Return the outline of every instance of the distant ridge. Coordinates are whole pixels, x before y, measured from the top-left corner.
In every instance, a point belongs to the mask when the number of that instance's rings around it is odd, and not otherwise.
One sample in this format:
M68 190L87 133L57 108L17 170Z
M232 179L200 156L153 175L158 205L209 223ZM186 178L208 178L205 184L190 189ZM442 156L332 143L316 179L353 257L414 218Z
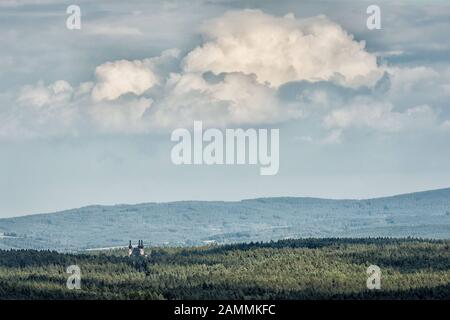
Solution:
M355 200L348 199L340 200L306 197L281 197L249 199L238 201L180 201L164 203L144 203L132 205L125 204L108 206L95 205L52 213L46 213L10 218L0 219L0 249L19 248L52 249L63 251L82 250L93 248L123 246L130 239L138 238L151 245L193 245L217 242L226 243L276 240L287 238L322 237L372 237L376 236L399 237L450 238L450 188L447 188L371 199Z

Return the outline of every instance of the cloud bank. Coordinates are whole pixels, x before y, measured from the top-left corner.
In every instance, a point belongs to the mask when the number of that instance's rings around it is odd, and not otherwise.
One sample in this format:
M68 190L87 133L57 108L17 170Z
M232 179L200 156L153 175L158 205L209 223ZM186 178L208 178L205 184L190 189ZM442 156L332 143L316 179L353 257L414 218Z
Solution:
M341 141L342 132L349 129L368 130L394 134L406 130L423 129L447 131L449 120L442 117L440 111L433 106L440 102L429 98L431 93L445 100L450 94L450 73L448 69L436 70L426 67L393 67L377 63L377 56L368 52L363 41L358 41L338 24L323 16L299 19L290 13L282 17L270 15L258 10L229 11L222 16L204 23L202 29L203 43L182 55L178 49L164 51L159 56L138 60L121 60L105 62L95 68L92 80L73 86L63 79L49 84L42 82L23 86L16 96L10 97L10 106L0 111L0 118L5 125L0 128L0 137L39 137L89 134L135 134L174 129L181 126L191 126L194 120L201 120L208 126L260 126L288 121L313 122L323 130L323 137L318 138L321 142L336 143ZM414 99L408 99L408 95L416 95Z

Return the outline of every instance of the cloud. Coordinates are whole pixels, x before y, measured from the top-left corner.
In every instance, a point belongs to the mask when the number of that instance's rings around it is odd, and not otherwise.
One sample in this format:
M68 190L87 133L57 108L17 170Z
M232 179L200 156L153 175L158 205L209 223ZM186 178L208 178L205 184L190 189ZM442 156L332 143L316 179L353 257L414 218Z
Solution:
M21 88L17 97L6 97L8 108L3 109L3 114L0 113L0 120L3 125L0 128L0 137L7 138L32 138L73 134L80 129L81 118L83 118L83 110L74 106L73 101L79 97L84 91L89 90L90 83L81 83L78 88L73 88L69 83L63 80L59 80L46 86L41 80L34 85L27 85Z
M97 67L95 72L97 80L92 92L93 99L98 101L105 100L114 100L124 94L129 93L140 95L153 86L158 83L157 78L149 65L144 61L134 60L136 61L119 60L119 61L105 63Z
M5 124L0 127L0 137L11 139L23 138L28 139L51 137L72 136L95 134L132 134L148 132L150 130L149 123L143 120L143 116L147 109L151 108L153 102L151 98L137 97L132 95L119 97L113 100L96 100L92 99L94 83L90 82L85 82L73 87L65 81L59 80L46 86L42 81L32 85L23 86L16 100L10 103L10 109L0 114L0 121Z
M55 105L63 103L67 101L73 93L73 89L70 84L63 80L59 80L48 86L45 86L42 81L35 85L27 85L22 88L17 101L21 104L40 108L47 105Z
M437 71L432 68L423 66L419 66L417 67L411 67L405 68L393 67L389 68L389 72L391 75L392 86L391 91L396 94L403 96L414 92L418 90L421 90L425 87L431 87L436 85L436 83L440 81L440 75Z
M205 24L203 30L208 41L190 52L185 59L184 64L185 72L202 72L211 71L217 74L224 72L241 72L245 74L255 74L259 83L266 83L273 87L277 87L287 82L303 80L313 81L332 80L348 86L373 85L383 73L377 65L376 56L364 51L365 43L357 41L337 24L322 16L305 19L296 19L291 13L283 17L278 17L266 14L258 10L243 10L230 12Z
M97 67L95 71L96 79L95 85L92 91L92 97L95 101L108 100L114 100L125 94L130 93L140 96L149 89L160 83L158 72L160 67L165 64L178 57L179 53L177 49L163 51L160 56L147 59L130 61L126 60L120 60L111 62L107 62Z
M406 129L423 128L431 127L437 123L437 116L431 107L426 105L410 108L403 112L394 111L393 105L389 103L383 103L368 101L359 101L356 98L355 104L351 106L339 109L333 111L324 118L324 123L325 127L334 129L361 128L368 128L384 132L398 132Z
M276 95L276 90L257 82L254 75L247 75L240 73L228 73L214 79L207 80L205 76L199 73L190 72L181 74L172 74L167 83L164 90L163 98L155 103L154 112L148 117L157 125L170 128L176 126L191 125L194 120L201 120L207 125L223 127L227 125L259 125L265 123L274 123L301 116L300 112L286 105L282 105Z
M152 107L153 99L142 97L125 97L112 101L105 101L93 104L86 109L86 114L91 124L91 128L90 129L103 134L113 133L122 134L131 134L144 133L150 130L150 123L143 119L145 112Z
M73 85L62 79L46 85L41 81L33 85L25 85L19 91L11 107L0 112L0 119L7 119L8 124L0 129L0 136L24 135L28 137L71 134L110 133L138 134L171 129L182 126L191 126L194 120L202 120L206 126L261 126L294 120L322 130L306 134L310 140L328 144L342 142L347 130L368 130L391 134L411 130L430 130L448 127L446 113L434 108L447 106L450 83L450 69L436 69L423 66L402 67L377 65L375 56L365 51L363 42L358 42L337 24L322 16L298 20L291 14L281 17L269 15L257 10L231 11L218 18L207 22L202 29L205 37L203 43L182 56L177 49L164 51L158 56L137 60L120 60L105 62L96 67L94 80Z

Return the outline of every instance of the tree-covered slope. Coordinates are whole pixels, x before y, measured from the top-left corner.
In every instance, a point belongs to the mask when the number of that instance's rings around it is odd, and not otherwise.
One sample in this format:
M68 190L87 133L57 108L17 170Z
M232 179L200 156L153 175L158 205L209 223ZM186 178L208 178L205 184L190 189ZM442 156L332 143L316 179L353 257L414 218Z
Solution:
M382 239L327 239L286 240L277 242L182 248L154 248L146 252L150 255L145 258L127 258L125 250L113 250L101 253L79 254L64 254L55 252L26 250L16 251L0 251L0 299L199 299L376 299L380 298L401 299L450 299L450 240ZM81 290L70 290L65 287L69 275L65 271L69 265L79 265L81 272ZM369 265L378 265L381 270L381 289L371 291L366 286L368 276L366 272Z

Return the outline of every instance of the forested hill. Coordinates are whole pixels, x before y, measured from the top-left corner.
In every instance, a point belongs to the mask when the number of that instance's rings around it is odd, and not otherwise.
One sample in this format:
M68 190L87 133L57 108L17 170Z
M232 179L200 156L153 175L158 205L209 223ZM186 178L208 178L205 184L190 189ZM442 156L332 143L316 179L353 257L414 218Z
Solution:
M276 242L181 248L153 248L147 251L148 257L128 258L125 250L113 250L87 254L64 254L55 252L27 250L13 251L0 251L0 299L303 299L450 299L450 240L384 239L301 239ZM65 269L72 264L80 268L81 290L70 290L65 286L69 276ZM381 273L379 290L368 290L367 285L367 270L370 265L379 266Z
M55 249L60 251L81 250L92 248L124 246L131 240L143 239L145 245L178 245L187 246L214 242L224 243L276 240L286 238L327 237L371 237L378 236L395 237L450 238L450 189L437 190L369 200L334 200L310 198L265 198L232 202L185 201L168 203L150 203L131 205L99 206L91 206L54 213L26 216L14 218L0 219L0 248L6 249L11 248Z

